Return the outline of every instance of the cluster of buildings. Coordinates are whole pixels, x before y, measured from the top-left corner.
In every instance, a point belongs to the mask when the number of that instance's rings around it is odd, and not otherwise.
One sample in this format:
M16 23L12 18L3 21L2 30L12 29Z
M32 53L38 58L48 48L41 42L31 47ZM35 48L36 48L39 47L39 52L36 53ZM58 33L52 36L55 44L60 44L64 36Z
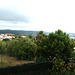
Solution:
M5 33L7 34L0 34L0 40L7 39L11 40L12 38L16 38L15 35L16 34ZM22 36L20 37L25 38L27 36ZM18 38L18 37L17 36L17 38Z
M14 35L16 34L11 34L7 33L5 34L0 34L0 40L7 39L11 40L11 39L16 37Z

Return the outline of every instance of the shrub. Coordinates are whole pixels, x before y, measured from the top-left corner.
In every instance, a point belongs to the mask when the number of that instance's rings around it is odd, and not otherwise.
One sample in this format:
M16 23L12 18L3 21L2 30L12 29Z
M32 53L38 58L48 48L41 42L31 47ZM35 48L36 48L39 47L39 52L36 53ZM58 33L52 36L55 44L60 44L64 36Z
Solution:
M35 43L34 45L34 41L33 43L29 38L21 38L17 40L10 41L10 43L8 43L8 48L7 52L9 55L17 57L19 59L26 60L30 60L34 58L36 56L34 55L37 47Z

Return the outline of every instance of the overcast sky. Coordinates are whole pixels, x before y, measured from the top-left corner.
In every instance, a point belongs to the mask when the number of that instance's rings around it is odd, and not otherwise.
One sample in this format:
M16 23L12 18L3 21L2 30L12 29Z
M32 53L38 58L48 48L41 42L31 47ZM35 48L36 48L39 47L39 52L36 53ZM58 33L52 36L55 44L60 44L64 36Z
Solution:
M0 0L0 29L6 29L21 30L41 30L51 32L53 32L59 29L63 30L65 32L70 33L68 32L72 33L71 32L75 33L75 0Z

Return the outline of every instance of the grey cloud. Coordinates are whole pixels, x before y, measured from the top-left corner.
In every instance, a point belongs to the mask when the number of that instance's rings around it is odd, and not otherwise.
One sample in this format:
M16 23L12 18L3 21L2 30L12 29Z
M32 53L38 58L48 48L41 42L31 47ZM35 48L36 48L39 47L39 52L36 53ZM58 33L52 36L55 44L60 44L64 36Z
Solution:
M21 11L12 10L12 8L10 9L0 8L0 20L4 21L8 21L13 23L20 22L24 22L28 23L29 22L29 18L28 17L21 13L19 12Z

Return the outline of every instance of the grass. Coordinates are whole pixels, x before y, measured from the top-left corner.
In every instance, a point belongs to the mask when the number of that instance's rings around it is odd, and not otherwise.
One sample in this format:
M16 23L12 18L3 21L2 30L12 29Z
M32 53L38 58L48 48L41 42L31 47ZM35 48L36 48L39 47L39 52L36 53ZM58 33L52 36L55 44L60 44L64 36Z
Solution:
M22 65L20 64L31 63L35 61L31 61L21 60L17 60L16 58L4 55L2 55L2 64L1 61L1 54L0 57L0 67L4 67L11 66Z

